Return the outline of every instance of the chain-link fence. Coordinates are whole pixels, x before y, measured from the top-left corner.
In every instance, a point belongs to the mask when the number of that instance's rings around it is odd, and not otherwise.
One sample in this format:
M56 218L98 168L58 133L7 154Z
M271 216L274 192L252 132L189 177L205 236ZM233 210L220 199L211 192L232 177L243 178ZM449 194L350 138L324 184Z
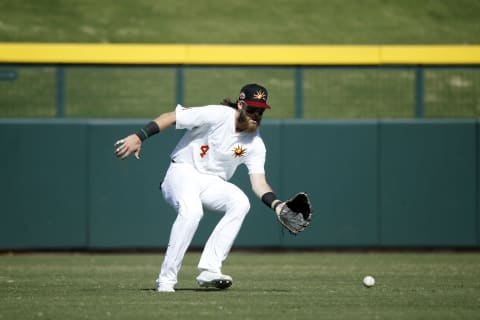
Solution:
M242 84L254 82L264 85L270 91L269 102L273 107L267 117L271 119L304 118L309 119L332 119L413 118L417 117L434 118L480 118L480 66L343 66L339 67L225 66L122 66L48 65L8 65L0 65L0 117L56 117L79 118L152 118L165 111L172 110L177 103L194 106L219 103L224 97L235 99Z

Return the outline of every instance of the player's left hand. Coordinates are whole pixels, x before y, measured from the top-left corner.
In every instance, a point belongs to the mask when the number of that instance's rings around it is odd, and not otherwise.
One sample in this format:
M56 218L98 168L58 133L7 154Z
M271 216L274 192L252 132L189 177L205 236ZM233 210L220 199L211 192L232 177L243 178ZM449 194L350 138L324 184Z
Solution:
M114 145L115 149L115 155L122 160L126 159L131 153L134 153L134 156L138 159L140 159L139 154L140 154L141 146L142 142L136 134L132 134L122 139L117 141Z

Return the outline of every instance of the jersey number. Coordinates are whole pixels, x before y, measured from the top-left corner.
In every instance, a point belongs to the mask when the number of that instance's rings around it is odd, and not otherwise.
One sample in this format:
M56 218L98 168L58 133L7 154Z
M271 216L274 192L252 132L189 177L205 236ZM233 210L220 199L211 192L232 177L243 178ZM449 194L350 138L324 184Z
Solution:
M202 159L206 154L209 149L209 146L207 145L202 145L200 148L201 152L200 155Z

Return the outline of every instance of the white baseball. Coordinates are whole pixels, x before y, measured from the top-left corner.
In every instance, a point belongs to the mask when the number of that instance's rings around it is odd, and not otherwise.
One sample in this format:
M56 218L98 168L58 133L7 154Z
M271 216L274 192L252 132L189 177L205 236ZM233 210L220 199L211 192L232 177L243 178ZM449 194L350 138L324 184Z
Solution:
M368 287L373 287L375 284L375 278L372 276L368 275L363 278L363 283L366 287L370 288Z

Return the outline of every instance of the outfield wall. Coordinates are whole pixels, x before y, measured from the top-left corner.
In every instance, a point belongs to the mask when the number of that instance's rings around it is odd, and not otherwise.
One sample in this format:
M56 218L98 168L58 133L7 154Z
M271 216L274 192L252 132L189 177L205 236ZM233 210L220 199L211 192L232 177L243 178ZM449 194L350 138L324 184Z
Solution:
M236 241L236 247L447 247L478 248L480 244L480 159L480 120L452 121L418 120L325 121L288 120L284 121L264 121L262 133L268 149L267 178L282 199L302 189L310 193L316 212L310 228L296 238L280 229L271 211L252 195L245 167L241 167L233 179L252 199L252 208ZM106 249L129 248L151 249L166 247L170 228L175 216L174 211L163 202L158 186L169 163L169 153L183 132L169 129L145 142L140 161L133 159L118 161L113 154L113 141L143 126L146 120L118 121L82 120L0 120L0 142L3 150L0 159L0 249ZM201 247L220 215L208 212L202 222L191 246Z
M18 43L0 42L0 63L50 63L73 64L143 64L232 65L365 65L392 64L480 64L480 45L231 45L177 44L129 44L123 43L113 44L75 43Z

